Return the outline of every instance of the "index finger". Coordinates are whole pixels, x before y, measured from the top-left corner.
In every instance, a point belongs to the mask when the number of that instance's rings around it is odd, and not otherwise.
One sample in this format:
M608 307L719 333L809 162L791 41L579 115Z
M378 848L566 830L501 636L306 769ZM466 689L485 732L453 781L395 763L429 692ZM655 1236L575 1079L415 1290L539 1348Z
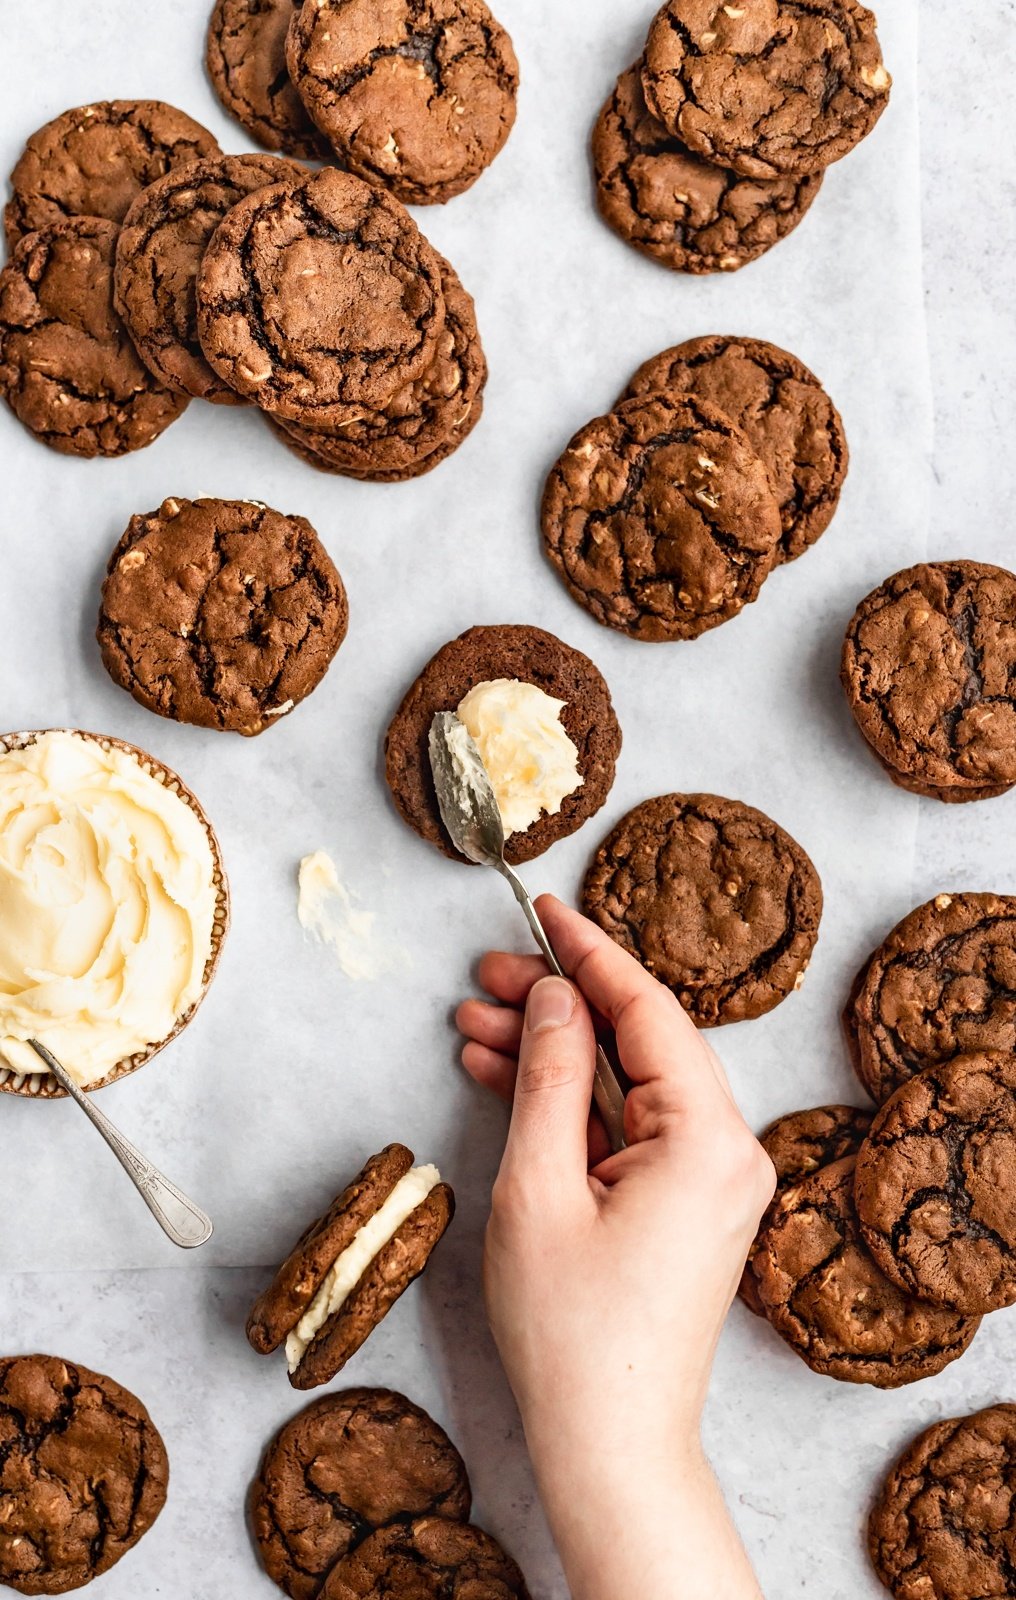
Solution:
M675 1063L707 1070L715 1082L714 1055L674 995L593 923L548 894L538 899L537 908L562 967L580 988L589 1002L612 1026L625 1070L635 1084L672 1078Z

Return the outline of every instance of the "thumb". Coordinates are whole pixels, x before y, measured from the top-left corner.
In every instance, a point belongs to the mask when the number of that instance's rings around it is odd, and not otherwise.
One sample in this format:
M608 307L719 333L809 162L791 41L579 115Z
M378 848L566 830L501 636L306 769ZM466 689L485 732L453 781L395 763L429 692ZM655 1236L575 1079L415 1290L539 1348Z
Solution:
M587 1175L587 1130L592 1094L595 1042L591 1019L585 1001L573 984L557 976L538 980L529 993L521 1042L511 1124L505 1154L505 1167L520 1173L540 1166L552 1168L562 1176Z

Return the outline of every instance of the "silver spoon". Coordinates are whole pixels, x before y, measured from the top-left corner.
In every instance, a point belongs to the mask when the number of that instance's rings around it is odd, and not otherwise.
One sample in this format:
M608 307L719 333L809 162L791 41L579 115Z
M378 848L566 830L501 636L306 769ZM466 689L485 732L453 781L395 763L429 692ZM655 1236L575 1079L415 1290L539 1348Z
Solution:
M186 1250L204 1245L212 1235L213 1225L207 1214L177 1188L128 1141L80 1088L62 1065L42 1043L33 1038L27 1041L65 1091L81 1108L115 1154L165 1233L174 1244Z
M493 867L507 880L527 919L534 938L555 976L567 977L554 952L525 885L504 858L505 836L500 810L478 748L460 718L453 712L437 713L429 730L429 755L441 817L453 845L472 863ZM594 1089L595 1103L605 1125L611 1148L615 1153L625 1147L624 1123L625 1095L604 1047L597 1043Z

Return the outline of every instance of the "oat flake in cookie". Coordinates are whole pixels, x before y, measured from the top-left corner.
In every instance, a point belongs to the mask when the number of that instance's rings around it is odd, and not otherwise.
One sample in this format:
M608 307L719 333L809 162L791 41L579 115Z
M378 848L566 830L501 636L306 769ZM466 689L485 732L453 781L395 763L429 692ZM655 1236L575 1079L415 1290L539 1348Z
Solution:
M151 444L187 407L187 398L164 387L142 363L113 304L113 264L118 229L114 222L79 216L23 237L0 276L0 391L19 420L44 443L61 452L84 457L118 456Z
M447 317L433 363L424 376L400 390L381 412L366 411L356 420L326 433L283 421L276 425L285 442L318 469L371 481L407 481L430 471L458 448L480 420L488 369L476 324L474 303L448 262L441 258L441 280Z
M176 169L144 190L127 212L116 248L115 295L117 307L146 366L170 388L195 397L226 404L241 403L235 391L212 371L205 359L198 339L195 283L206 244L227 211L246 195L280 180L303 178L305 169L268 155L213 157Z
M424 1411L400 1394L382 1389L358 1388L316 1400L284 1426L269 1446L251 1492L252 1526L266 1572L294 1600L316 1600L322 1582L335 1563L382 1526L426 1516L461 1521L470 1515L471 1491L463 1460L443 1430Z
M929 1428L912 1443L889 1473L869 1521L868 1547L878 1576L897 1600L966 1600L970 1597L999 1600L1014 1593L1012 1505L1016 1484L1016 1405L999 1404L972 1416L943 1421Z
M414 1168L412 1151L394 1143L369 1160L358 1176L337 1196L326 1214L307 1229L251 1311L247 1326L248 1341L260 1354L271 1354L284 1343L292 1387L305 1390L332 1380L425 1267L454 1215L454 1194L433 1165Z
M66 111L31 136L11 175L12 197L5 210L5 230L11 250L24 234L76 216L100 217L118 223L142 189L176 166L220 152L216 141L206 129L179 110L162 102L125 100L92 104Z
M506 821L506 858L514 864L530 860L578 828L602 806L613 782L621 735L607 685L592 660L545 631L529 626L500 625L474 628L442 647L413 682L388 728L385 745L386 778L398 811L411 828L453 860L462 861L443 829L431 772L427 739L434 716L440 711L459 711L480 749L504 817L509 800L525 826L512 828L512 815ZM556 784L556 808L545 808L549 780Z
M579 431L552 470L543 496L542 527L547 553L573 597L601 623L643 641L690 640L732 618L756 598L778 558L781 532L780 512L764 466L741 429L715 407L690 396L662 393L631 399Z
M872 1098L880 1105L916 1073L965 1053L995 1051L1016 1054L1016 897L981 893L941 894L906 916L876 950L859 974L844 1013L844 1025L855 1071Z
M886 1275L916 1297L970 1315L980 1315L1016 1303L1016 1061L1010 1054L966 1055L923 1071L903 1085L878 1114L858 1160L855 1196L865 1242Z
M582 902L585 913L674 993L700 1029L755 1018L769 1012L800 985L817 938L823 902L819 877L805 851L769 817L743 803L705 794L672 795L647 801L624 816L597 852L584 883Z
M436 1518L424 1518L407 1525L399 1524L380 1529L333 1567L320 1591L320 1600L392 1600L396 1596L470 1600L530 1600L521 1570L489 1534L472 1525Z
M761 1222L744 1271L738 1293L743 1302L758 1315L764 1314L751 1266L758 1239L774 1215L777 1202L785 1190L824 1167L858 1152L871 1126L873 1112L842 1105L830 1105L787 1114L776 1120L760 1137L760 1143L775 1167L777 1183L774 1199Z
M82 1587L114 1566L149 1530L165 1504L169 1467L162 1439L141 1402L111 1379L57 1358L33 1355L0 1360L0 1583L28 1595L55 1595Z
M693 395L716 406L740 427L763 462L780 507L783 531L781 550L783 560L793 560L805 552L826 530L836 511L849 460L847 443L840 415L815 375L793 355L763 340L720 335L689 340L643 363L621 400L665 389Z
M813 174L846 155L875 125L887 105L892 80L883 63L873 14L854 0L740 0L736 7L719 0L668 0L651 25L643 65L643 84L649 107L670 130L706 159L755 178Z
M351 171L385 187L409 205L444 202L470 187L501 150L514 124L519 77L518 65L509 36L481 0L307 0L294 14L287 40L288 68L311 115Z
M1002 568L970 561L919 564L889 578L862 601L847 629L840 676L860 731L896 783L924 795L948 801L965 801L998 796L1016 784L1016 575Z
M766 180L743 178L696 155L647 110L638 63L620 77L595 126L592 143L599 211L607 223L628 243L672 270L693 274L735 271L762 256L796 228L811 206L822 183L822 174Z
M206 66L213 86L223 106L263 147L300 158L329 160L331 152L329 144L314 126L287 72L285 60L285 40L290 21L298 7L298 0L216 0L209 26L206 49Z
M271 413L305 426L327 428L357 420L365 408L381 410L404 385L424 376L433 362L445 321L440 259L398 201L351 174L327 168L299 183L278 184L239 201L216 230L204 255L197 283L199 337L207 360L227 383Z
M980 1320L916 1301L885 1277L864 1246L853 1200L855 1158L849 1157L825 1167L784 1192L758 1241L751 1263L765 1317L786 1342L816 1372L844 1381L891 1389L932 1376L963 1354L975 1335Z
M104 664L116 682L149 710L174 720L246 735L260 734L284 717L320 683L347 633L348 605L342 580L308 521L253 502L168 499L155 513L134 516L108 562L97 633Z

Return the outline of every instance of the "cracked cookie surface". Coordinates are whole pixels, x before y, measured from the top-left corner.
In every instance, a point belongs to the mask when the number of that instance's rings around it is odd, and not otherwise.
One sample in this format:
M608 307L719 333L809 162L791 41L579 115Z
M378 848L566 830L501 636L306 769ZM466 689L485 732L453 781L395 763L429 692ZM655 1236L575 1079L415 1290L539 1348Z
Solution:
M518 65L510 38L482 0L307 0L292 18L287 41L287 66L312 117L353 172L390 190L407 204L441 203L466 190L500 152L514 124L519 77Z
M247 1339L260 1354L271 1354L295 1328L325 1282L329 1270L412 1167L413 1155L405 1146L394 1144L370 1159L355 1180L343 1190L326 1213L304 1233L271 1284L254 1305L247 1323ZM448 1184L438 1183L415 1208L368 1265L339 1308L319 1329L289 1380L293 1387L304 1391L332 1380L425 1267L454 1215L454 1195Z
M641 81L639 63L623 73L598 118L592 140L598 207L605 221L628 243L673 270L694 274L734 271L761 257L795 228L808 211L822 183L822 174L764 180L742 177L704 160L668 131L647 109Z
M0 1582L27 1595L64 1593L85 1585L115 1565L153 1525L165 1502L170 1467L162 1440L142 1402L108 1377L54 1357L35 1355L0 1359Z
M163 102L127 100L95 103L66 111L31 136L11 175L12 196L3 215L9 249L25 234L75 216L99 217L119 223L140 191L173 168L202 157L221 153L214 137L190 117Z
M883 63L873 14L854 0L738 0L737 6L718 0L668 0L650 27L642 72L647 104L664 125L705 158L754 178L815 174L845 155L872 130L887 105L892 81Z
M741 430L717 408L692 396L654 394L627 401L576 434L548 477L543 499L542 526L547 553L574 598L601 623L645 641L690 640L734 617L756 599L780 552L781 514L764 465Z
M113 267L118 227L101 218L76 217L25 236L0 275L0 391L20 421L44 443L61 452L84 457L117 456L149 445L185 410L189 400L163 386L142 363L113 304Z
M742 429L765 466L780 509L782 524L782 559L789 562L804 553L826 530L836 510L849 462L847 443L840 415L815 375L794 356L764 340L720 335L689 340L645 362L622 396L622 400L664 389L693 394L719 408Z
M489 372L476 325L474 304L448 262L441 258L441 279L447 317L433 362L426 375L401 389L381 412L365 412L355 421L327 433L284 422L276 424L286 442L318 469L373 481L403 481L421 476L450 456L473 430L483 411L482 396Z
M380 1527L425 1515L464 1521L470 1513L471 1493L464 1462L444 1431L424 1411L400 1394L382 1389L356 1388L315 1401L284 1426L269 1445L251 1493L251 1514L254 1533L267 1574L295 1600L313 1600L333 1565Z
M818 873L802 848L770 818L744 803L704 794L673 794L649 800L627 814L601 845L587 874L582 893L583 910L621 947L671 989L698 1027L707 1028L758 1017L770 1011L800 985L818 935L823 899Z
M897 783L934 798L964 801L1002 794L1016 783L1016 575L1002 568L970 561L921 564L895 574L862 600L848 628L842 654L841 677L851 709L864 738Z
M777 1202L784 1191L824 1167L858 1152L871 1125L874 1113L843 1105L830 1105L787 1114L773 1122L760 1137L760 1143L774 1165L777 1181L774 1199L762 1219L747 1261L738 1292L743 1302L757 1315L764 1315L751 1266L759 1238L774 1215Z
M365 408L380 411L404 385L423 377L432 364L445 320L440 259L398 201L349 173L327 168L298 183L275 184L237 203L216 230L204 254L197 282L199 338L208 362L227 383L270 413L304 425L327 428L357 420Z
M865 1242L886 1275L914 1296L968 1315L979 1315L1016 1303L1016 1060L998 1052L962 1056L925 1070L905 1083L879 1112L858 1159L855 1196Z
M426 1517L407 1525L380 1529L335 1566L320 1590L320 1600L390 1600L396 1596L413 1596L428 1600L530 1600L521 1570L492 1537L473 1525Z
M1016 1500L1016 1406L1000 1403L972 1416L942 1421L923 1432L906 1450L887 1477L869 1521L868 1546L877 1574L897 1600L960 1600L963 1596L1004 1597L1014 1593L1013 1507Z
M577 750L582 784L564 799L558 813L545 813L524 832L512 833L506 842L506 859L514 865L534 858L574 831L602 807L613 782L622 737L607 684L592 660L542 629L521 625L477 626L441 648L430 660L405 695L389 727L385 743L385 775L397 809L411 828L453 860L466 862L452 847L441 821L430 766L428 739L432 719L440 711L454 711L467 693L478 684L506 679L534 684L552 698L565 703L559 719Z
M343 582L309 522L251 502L168 499L155 513L134 516L108 562L97 633L104 664L115 681L148 709L173 720L249 735L260 733L285 716L321 682L347 632L348 606Z
M861 969L844 1012L844 1026L853 1064L860 1080L877 1104L884 1103L901 1085L923 1069L962 1054L997 1050L1016 1055L1016 897L981 893L942 894L914 910L896 926Z
M963 1354L975 1335L980 1320L920 1302L903 1292L884 1275L863 1244L854 1203L855 1157L848 1157L826 1167L783 1192L770 1222L759 1237L752 1265L764 1314L774 1328L814 1371L845 1381L892 1389L933 1375Z
M128 210L117 245L114 281L116 305L143 360L153 373L173 390L218 403L241 404L240 396L207 365L198 338L195 284L204 249L224 214L248 194L284 179L300 180L305 174L304 168L269 155L211 157L175 170L145 189Z
M286 34L300 0L216 0L210 21L206 45L206 65L214 90L226 110L263 146L299 158L329 160L331 148L312 121L289 76L285 59Z

